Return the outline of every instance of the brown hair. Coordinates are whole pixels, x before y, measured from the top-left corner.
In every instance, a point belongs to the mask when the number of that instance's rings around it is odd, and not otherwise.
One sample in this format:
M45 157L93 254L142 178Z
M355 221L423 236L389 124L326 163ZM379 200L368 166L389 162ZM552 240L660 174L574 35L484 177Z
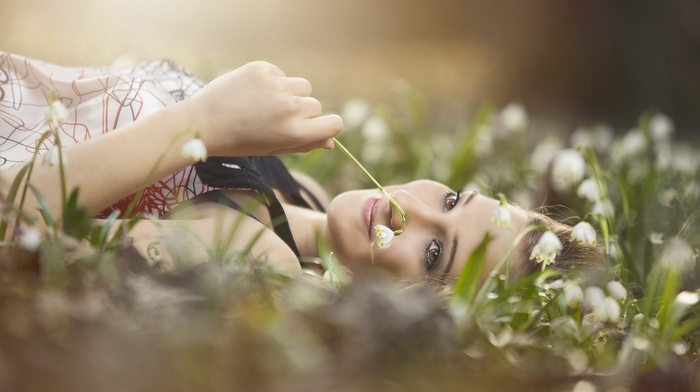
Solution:
M528 217L527 226L533 225L540 226L552 231L558 238L562 245L562 249L555 262L548 267L562 271L567 271L576 269L585 273L589 272L600 271L604 265L604 261L601 250L596 245L581 244L571 239L572 227L566 224L558 222L547 216L534 211L527 211ZM518 245L521 254L524 259L521 263L520 277L534 273L541 268L541 264L537 263L535 259L530 259L530 254L544 232L543 230L534 230L525 235Z

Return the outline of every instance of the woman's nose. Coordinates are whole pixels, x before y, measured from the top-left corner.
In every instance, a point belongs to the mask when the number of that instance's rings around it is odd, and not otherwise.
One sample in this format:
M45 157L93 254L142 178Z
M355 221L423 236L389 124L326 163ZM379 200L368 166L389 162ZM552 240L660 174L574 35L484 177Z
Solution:
M403 190L399 190L391 193L392 197L403 210L406 216L406 226L408 226L410 222L414 224L418 222L424 221L432 219L434 211L417 199L407 191ZM404 226L400 214L395 206L391 205L391 214L390 225L392 230L398 230L404 228Z

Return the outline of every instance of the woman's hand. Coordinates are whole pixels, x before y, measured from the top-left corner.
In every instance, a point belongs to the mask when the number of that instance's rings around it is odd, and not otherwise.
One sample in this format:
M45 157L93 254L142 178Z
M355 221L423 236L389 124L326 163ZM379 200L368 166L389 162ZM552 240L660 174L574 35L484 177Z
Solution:
M297 152L305 152L318 148L333 149L332 137L342 130L342 121L338 115L321 116L321 103L311 96L311 84L304 78L287 77L281 69L269 63L259 61L249 63L214 80L193 96L180 103L189 111L199 132L209 151L209 155L239 156L254 155L270 155Z

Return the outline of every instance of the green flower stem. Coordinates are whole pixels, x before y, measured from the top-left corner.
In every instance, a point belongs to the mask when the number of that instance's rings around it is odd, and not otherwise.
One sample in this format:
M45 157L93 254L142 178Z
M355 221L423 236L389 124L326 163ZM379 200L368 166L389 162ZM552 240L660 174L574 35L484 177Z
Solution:
M406 224L406 215L403 209L378 182L367 170L347 149L347 148L334 137L332 139L337 147L365 174L383 194L395 208L399 214L402 221L403 226L401 229L394 231L394 235L400 235L405 230Z

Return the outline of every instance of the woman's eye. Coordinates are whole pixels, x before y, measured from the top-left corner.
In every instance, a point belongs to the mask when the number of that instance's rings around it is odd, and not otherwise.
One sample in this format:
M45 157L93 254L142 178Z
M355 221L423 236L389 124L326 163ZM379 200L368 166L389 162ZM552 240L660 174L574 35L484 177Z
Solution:
M460 198L461 194L457 193L453 191L449 191L444 197L444 207L446 211L452 210L457 204Z
M432 240L426 247L424 257L424 261L428 272L432 271L438 263L440 256L442 252L442 246L437 240Z

